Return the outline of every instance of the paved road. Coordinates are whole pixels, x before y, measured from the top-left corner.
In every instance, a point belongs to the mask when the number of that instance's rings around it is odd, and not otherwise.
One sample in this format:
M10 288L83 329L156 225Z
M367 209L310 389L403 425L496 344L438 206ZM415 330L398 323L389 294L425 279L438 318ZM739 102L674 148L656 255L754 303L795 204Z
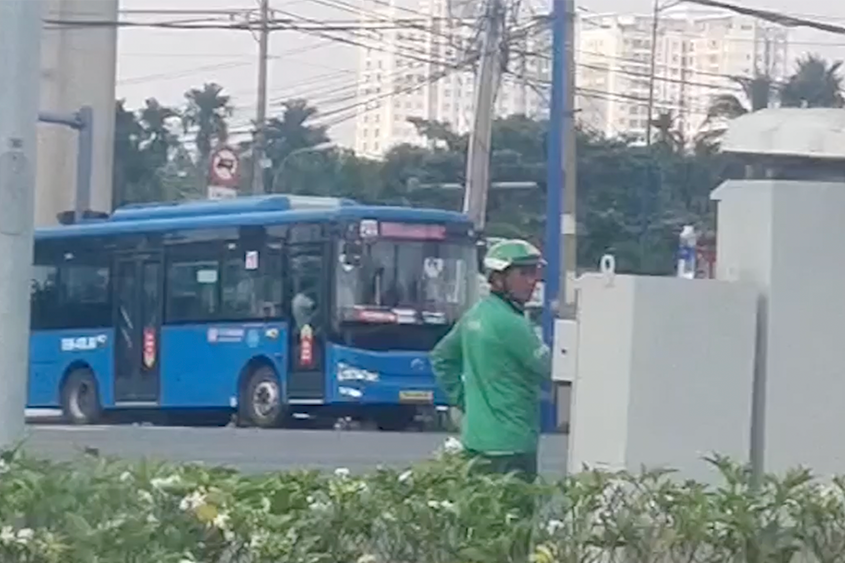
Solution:
M98 426L82 427L51 425L29 425L26 449L35 455L57 459L66 459L76 456L87 447L96 448L104 455L114 455L132 459L149 458L171 461L201 461L209 465L226 465L247 472L258 472L298 468L334 469L342 466L354 471L368 470L378 465L400 467L428 458L447 438L448 434L430 433L399 433L352 431L269 430L237 428L202 428L123 426ZM567 440L565 435L549 435L542 438L540 467L542 472L549 475L560 474L564 472Z

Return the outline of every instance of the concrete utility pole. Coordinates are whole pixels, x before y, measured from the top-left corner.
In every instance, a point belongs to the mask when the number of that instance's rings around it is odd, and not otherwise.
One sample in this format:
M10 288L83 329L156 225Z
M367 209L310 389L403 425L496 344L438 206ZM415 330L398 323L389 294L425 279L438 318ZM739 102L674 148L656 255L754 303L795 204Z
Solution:
M649 90L647 110L646 137L646 146L651 144L654 101L655 95L654 96L655 81L657 44L660 6L658 0L653 0L653 17L651 33L650 68L649 77Z
M264 167L266 134L267 82L269 38L270 33L269 26L270 15L269 0L261 0L260 16L258 78L258 86L256 120L256 129L252 154L252 161L253 171L252 182L253 194L260 195L264 193Z
M501 66L500 49L502 30L504 19L504 7L501 0L488 0L485 18L486 30L483 38L479 73L476 83L476 96L474 112L474 123L470 136L467 159L466 176L466 189L463 210L473 222L477 231L481 231L485 225L488 189L489 185L489 169L493 120L495 116L495 100L498 87L499 70Z
M575 318L575 305L574 290L571 283L577 276L577 167L575 109L575 7L574 0L565 0L565 35L564 39L566 84L564 95L564 175L563 206L561 210L561 259L562 269L560 273L559 301L560 305L558 313L561 318Z
M36 137L39 104L41 23L43 2L39 0L0 0L0 83L0 318L4 321L0 333L0 449L13 445L23 435L27 385L30 305L29 290L33 244Z

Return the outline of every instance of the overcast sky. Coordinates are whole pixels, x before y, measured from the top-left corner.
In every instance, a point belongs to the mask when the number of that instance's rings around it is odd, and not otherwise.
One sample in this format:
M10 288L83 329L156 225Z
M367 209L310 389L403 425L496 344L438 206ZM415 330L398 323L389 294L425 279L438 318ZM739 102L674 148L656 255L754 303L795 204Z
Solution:
M126 99L129 107L138 107L147 97L155 97L165 104L182 105L184 91L211 81L221 84L232 98L237 109L233 129L246 128L255 111L257 84L257 42L248 31L167 30L123 27L119 32L117 97ZM330 41L294 31L276 31L271 36L268 93L270 115L280 112L279 101L295 97L306 97L324 111L347 107L353 102L357 55L355 46ZM845 3L827 0L735 0L744 6L773 10L832 23L845 24ZM259 0L121 0L121 9L193 9L204 10L256 8ZM845 36L796 29L792 34L791 57L808 52L817 52L832 59L845 59ZM271 0L272 7L305 17L323 20L356 18L354 14L322 4L317 0ZM652 0L585 0L578 3L579 8L589 11L648 12ZM348 120L332 129L332 136L341 144L348 145L352 140L352 121ZM150 17L125 14L121 18L151 22ZM402 0L403 5L415 8L415 0ZM361 0L342 0L348 4L357 5Z

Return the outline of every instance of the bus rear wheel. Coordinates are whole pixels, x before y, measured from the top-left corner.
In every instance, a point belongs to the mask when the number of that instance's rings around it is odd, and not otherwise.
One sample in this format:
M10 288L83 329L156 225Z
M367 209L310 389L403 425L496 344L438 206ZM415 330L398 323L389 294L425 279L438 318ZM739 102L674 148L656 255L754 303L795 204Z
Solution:
M102 406L100 401L97 383L91 370L87 368L79 368L72 371L68 376L61 389L61 404L63 416L69 423L81 425L95 423L102 417Z
M285 411L281 386L278 376L271 367L265 365L256 367L250 374L242 390L242 395L239 400L239 418L242 423L262 428L274 428L279 426Z

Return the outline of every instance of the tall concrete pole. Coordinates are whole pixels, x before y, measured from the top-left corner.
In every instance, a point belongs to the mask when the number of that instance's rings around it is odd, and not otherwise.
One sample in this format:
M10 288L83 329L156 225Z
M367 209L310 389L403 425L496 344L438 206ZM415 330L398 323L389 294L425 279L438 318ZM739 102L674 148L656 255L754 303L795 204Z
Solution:
M565 80L566 84L564 98L564 182L561 233L561 273L559 291L559 305L558 313L561 318L575 318L575 302L574 281L577 276L577 166L575 112L575 93L576 89L575 78L575 7L574 0L566 0L565 5L566 13L564 46L565 54Z
M486 30L482 43L480 67L476 84L476 97L474 111L474 124L470 134L466 172L466 187L463 210L473 222L477 231L482 231L485 224L489 183L489 170L492 134L492 124L495 117L495 101L498 83L499 70L501 65L500 50L502 27L504 20L504 9L501 0L488 0L485 19Z
M29 287L32 269L36 143L40 82L40 51L43 1L39 0L0 0L0 83L0 318L4 324L0 328L0 448L11 446L23 435L27 386L30 306Z
M266 131L267 87L269 36L269 19L270 15L269 0L261 0L260 17L258 75L258 86L256 120L256 132L254 142L252 161L253 171L252 183L253 193L257 195L263 194L265 190L264 181L264 169L263 165L265 157Z
M649 90L647 108L646 139L645 140L647 145L651 145L652 132L653 110L654 112L656 61L660 9L659 0L653 0L653 15L651 31L650 72L649 70Z

